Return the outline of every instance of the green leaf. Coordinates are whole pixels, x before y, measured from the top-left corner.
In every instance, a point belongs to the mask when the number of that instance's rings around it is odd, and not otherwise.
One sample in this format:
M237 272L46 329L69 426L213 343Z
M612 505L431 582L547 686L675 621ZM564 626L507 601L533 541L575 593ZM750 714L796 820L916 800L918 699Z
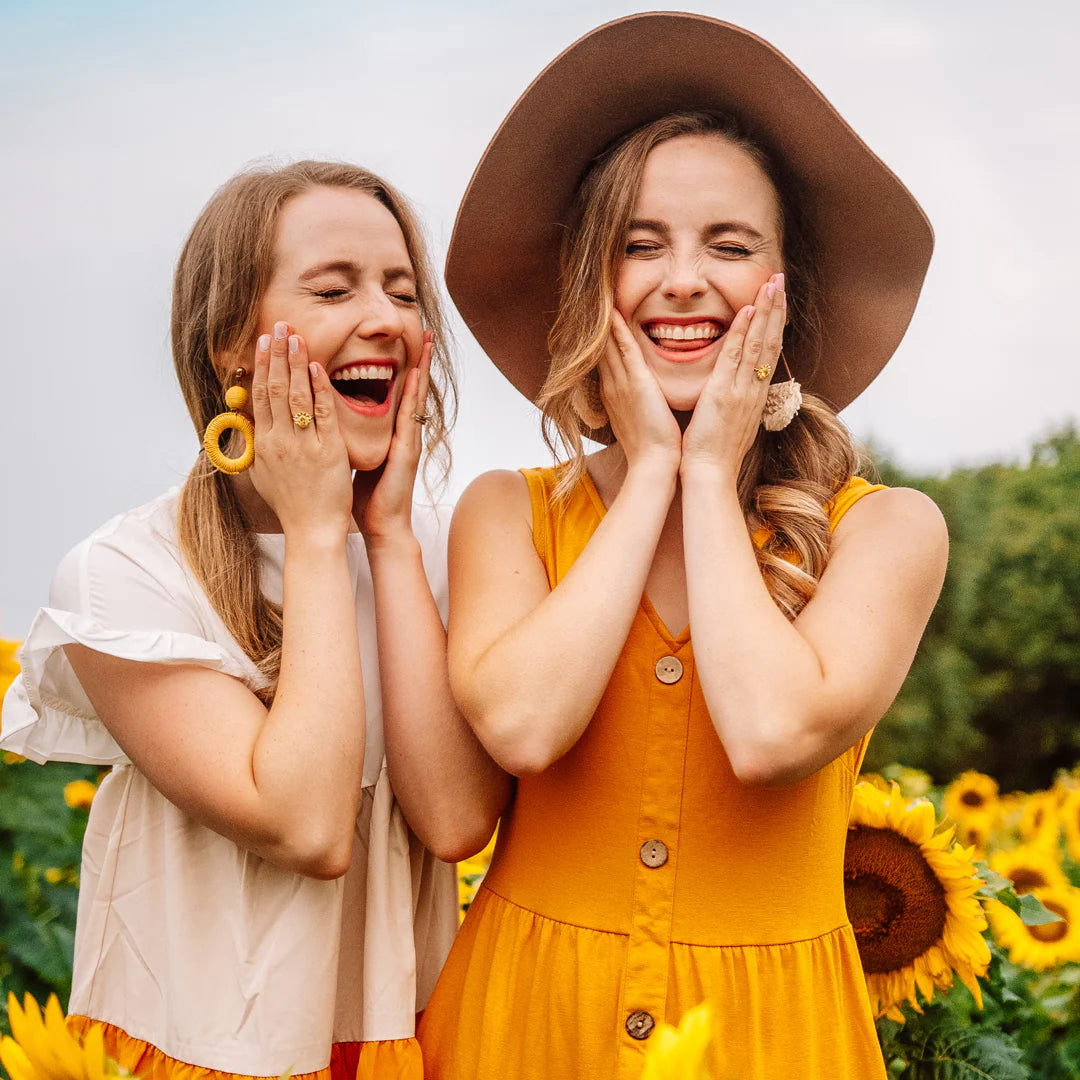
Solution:
M1021 897L1018 913L1026 926L1041 925L1062 921L1060 916L1047 908L1032 894L1028 893Z

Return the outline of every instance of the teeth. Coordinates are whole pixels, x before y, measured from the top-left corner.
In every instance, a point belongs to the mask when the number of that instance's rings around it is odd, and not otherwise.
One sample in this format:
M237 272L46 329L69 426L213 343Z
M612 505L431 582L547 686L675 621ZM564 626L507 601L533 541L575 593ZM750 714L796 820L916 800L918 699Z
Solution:
M331 377L335 380L350 381L363 379L372 380L388 380L393 378L394 368L390 365L361 365L339 370Z
M654 341L665 340L710 340L720 336L721 331L715 323L703 323L688 325L680 325L655 323L650 325L647 331L648 336Z

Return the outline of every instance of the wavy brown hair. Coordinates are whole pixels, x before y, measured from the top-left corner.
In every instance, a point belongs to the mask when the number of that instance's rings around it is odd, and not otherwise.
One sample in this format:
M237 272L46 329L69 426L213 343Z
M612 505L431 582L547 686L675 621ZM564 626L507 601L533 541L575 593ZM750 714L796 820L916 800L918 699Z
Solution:
M585 469L583 438L591 435L610 442L611 433L599 394L599 363L609 335L616 283L648 153L658 144L683 135L706 135L724 139L743 150L758 164L775 188L789 312L784 338L785 351L797 357L800 377L807 380L819 361L822 317L813 237L802 209L804 201L798 181L775 155L734 117L692 110L663 117L628 133L594 160L578 189L573 216L563 242L559 306L549 338L551 365L539 398L545 440L556 456L567 459L556 488L556 498L564 499L580 480ZM774 434L761 429L739 468L738 491L749 531L757 537L755 548L761 573L777 606L792 620L811 598L829 557L828 503L860 466L860 457L846 428L824 401L804 391L802 410L787 428Z
M456 386L447 348L447 334L435 276L431 269L418 219L402 196L380 178L359 167L342 163L302 161L279 168L255 168L235 176L214 194L195 223L180 255L174 278L171 331L174 367L199 439L212 417L224 409L223 395L235 365L232 359L253 347L261 302L273 272L275 231L280 212L288 200L315 187L340 187L367 193L384 205L400 225L416 277L418 305L423 323L435 333L429 394L425 409L431 418L424 428L425 482L443 483L449 471L450 454L447 436L455 414ZM260 588L258 548L230 478L215 470L202 451L182 488L178 512L178 536L182 555L226 628L265 677L264 702L272 701L281 662L282 608L267 599Z

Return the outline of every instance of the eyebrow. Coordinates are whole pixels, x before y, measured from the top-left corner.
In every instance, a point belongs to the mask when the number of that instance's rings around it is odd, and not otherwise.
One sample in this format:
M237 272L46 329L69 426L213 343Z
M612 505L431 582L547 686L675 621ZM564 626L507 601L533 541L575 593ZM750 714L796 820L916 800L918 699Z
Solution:
M746 222L736 221L728 221L710 224L705 230L705 235L710 237L723 234L738 233L754 240L760 241L765 239L761 233ZM666 224L661 221L648 219L635 219L630 222L629 230L651 231L661 235L666 235L668 231Z
M317 264L304 271L299 277L299 281L306 282L329 273L340 273L348 275L354 275L362 268L350 260L332 260ZM413 268L406 266L388 268L384 273L384 280L391 280L406 278L411 281L416 279Z

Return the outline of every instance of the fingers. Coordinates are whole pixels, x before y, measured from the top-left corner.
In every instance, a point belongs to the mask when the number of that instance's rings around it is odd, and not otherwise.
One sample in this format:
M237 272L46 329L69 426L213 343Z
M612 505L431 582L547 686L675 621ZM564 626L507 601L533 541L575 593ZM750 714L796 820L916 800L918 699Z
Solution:
M303 413L310 417L313 415L313 404L310 372L308 368L308 356L306 344L298 335L288 335L286 343L289 372L289 391L288 400L291 420Z
M289 328L287 323L277 322L274 326L270 349L267 389L273 426L281 425L282 430L287 430L286 425L292 425L292 413L289 407L290 383L290 372L287 341Z
M433 332L428 330L424 332L424 341L418 366L417 411L426 413L426 408L430 379L430 369L433 350Z
M268 434L273 425L267 382L269 374L271 337L267 333L259 337L256 346L251 396L255 429L257 437Z
M755 311L745 335L735 376L736 383L745 386L761 384L766 390L776 366L782 344L783 329L786 318L786 298L783 274L775 274L762 286L756 299ZM762 378L758 375L767 369L769 373Z
M307 366L313 402L311 411L314 415L317 435L321 443L340 439L336 401L336 393L324 368L319 363L309 362ZM301 345L306 358L306 346L301 338Z

